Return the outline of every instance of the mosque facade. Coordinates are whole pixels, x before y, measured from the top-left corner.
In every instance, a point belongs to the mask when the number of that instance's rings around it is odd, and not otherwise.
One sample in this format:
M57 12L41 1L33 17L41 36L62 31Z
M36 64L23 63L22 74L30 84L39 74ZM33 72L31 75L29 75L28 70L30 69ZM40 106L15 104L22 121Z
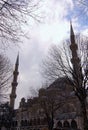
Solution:
M40 102L40 99L45 99L44 101L49 99L46 97L46 93L51 96L50 94L54 93L55 94L55 98L53 94L53 100L54 98L56 103L57 101L57 104L61 104L61 106L57 109L54 112L54 122L53 129L60 130L82 130L82 119L80 107L80 104L72 89L72 87L68 84L66 83L66 79L64 78L60 78L62 79L58 79L47 88L46 89L42 88L39 90L39 94L38 97L34 97L33 99L28 99L26 102L25 98L22 98L20 104L19 103L19 108L16 110L15 111L16 114L13 120L13 125L12 129L17 130L48 130L48 125L46 115L44 110ZM51 99L52 101L52 97L48 97ZM49 107L49 104L47 104L47 107Z
M15 67L14 76L12 86L12 91L10 97L10 105L14 112L13 120L11 126L11 130L49 130L49 125L48 125L51 120L49 122L49 119L51 119L53 113L53 130L83 130L83 122L82 118L80 102L79 101L73 90L73 89L72 85L70 85L66 77L59 78L52 83L49 87L40 89L39 92L38 96L31 99L24 100L26 99L24 98L22 98L19 104L19 108L15 110L14 111L14 106L16 95L17 79L18 73L19 57L18 55ZM77 49L77 45L75 44L71 44L70 47L73 56L71 60L73 62L75 59L75 63L78 62L79 62L79 58L77 56L77 52L76 54ZM74 42L74 33L71 25L71 42ZM76 49L74 53L74 48ZM87 110L87 114L88 116L88 112ZM87 106L88 107L88 103ZM88 110L88 108L86 109ZM48 121L47 119L48 117Z

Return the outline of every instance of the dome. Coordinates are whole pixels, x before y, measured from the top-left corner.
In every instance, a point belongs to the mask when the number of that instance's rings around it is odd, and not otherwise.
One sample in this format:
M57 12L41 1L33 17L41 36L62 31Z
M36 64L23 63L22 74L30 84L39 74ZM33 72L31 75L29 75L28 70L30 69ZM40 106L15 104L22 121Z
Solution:
M66 77L62 77L57 79L46 89L59 89L64 90L65 89L67 84L69 84L69 82Z

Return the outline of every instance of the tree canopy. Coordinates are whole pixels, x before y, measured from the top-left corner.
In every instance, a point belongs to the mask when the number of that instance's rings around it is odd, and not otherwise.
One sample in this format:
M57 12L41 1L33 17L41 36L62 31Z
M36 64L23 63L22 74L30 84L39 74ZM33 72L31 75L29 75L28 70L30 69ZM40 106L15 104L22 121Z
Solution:
M34 0L21 0L23 1L19 0L0 0L0 48L5 48L12 44L12 43L16 43L16 45L19 40L20 42L20 36L24 36L22 29L25 23L26 25L28 21L27 15L30 19L31 18L38 21L39 19L38 14L37 16L36 11L38 8L39 1L37 2Z
M72 86L76 96L77 96L81 105L82 113L84 124L84 130L86 130L88 129L87 120L87 110L86 112L87 107L86 100L87 96L88 82L88 39L84 37L80 36L75 36L71 25L71 29L70 40L65 41L62 48L60 46L56 46L54 45L49 51L49 53L47 57L43 62L42 68L43 70L43 75L50 83L50 80L54 80L60 77L67 77L67 79Z
M1 54L0 55L0 103L2 103L2 102L7 100L8 99L8 95L9 89L11 85L11 81L12 77L11 79L12 73L12 69L11 64L9 60L5 55Z

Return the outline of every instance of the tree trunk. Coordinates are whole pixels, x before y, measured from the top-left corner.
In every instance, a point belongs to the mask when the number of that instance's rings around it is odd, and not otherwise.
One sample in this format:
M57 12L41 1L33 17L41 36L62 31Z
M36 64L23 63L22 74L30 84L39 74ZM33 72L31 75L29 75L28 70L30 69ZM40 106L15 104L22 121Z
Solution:
M88 130L88 121L86 108L86 98L84 99L81 101L80 100L81 105L81 109L83 121L83 124L84 130Z
M48 128L49 130L53 130L53 125L54 123L52 119L51 118L48 122Z

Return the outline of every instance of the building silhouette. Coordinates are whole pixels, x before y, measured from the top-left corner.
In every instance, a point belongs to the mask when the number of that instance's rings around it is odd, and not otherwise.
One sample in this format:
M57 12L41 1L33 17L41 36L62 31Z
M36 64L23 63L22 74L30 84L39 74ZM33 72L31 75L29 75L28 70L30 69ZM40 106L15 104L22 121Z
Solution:
M46 88L41 88L37 97L33 97L35 98L25 100L25 98L22 98L19 104L19 108L15 110L15 115L12 122L11 127L12 130L48 130L48 125L46 115L44 110L41 104L40 99L43 101L46 100L47 102L49 95L53 95L49 98L55 101L53 102L57 104L62 104L59 108L55 110L54 115L54 124L53 129L58 130L83 130L83 122L82 118L80 102L79 101L73 90L73 85L68 82L68 78L66 77L61 77L63 78L59 78L53 82L50 86L45 89ZM77 54L78 45L75 43L75 37L73 29L71 24L70 31L70 39L71 43L70 47L72 54L72 56L71 61L73 65L73 69L76 70L76 68L79 72L79 80L80 80L82 75L81 72L80 60ZM16 61L14 75L13 74L12 90L10 97L10 105L13 110L16 96L17 78L18 74L19 56L18 56ZM50 104L47 104L47 108L48 106ZM81 83L80 81L79 83ZM48 112L50 112L49 110Z

